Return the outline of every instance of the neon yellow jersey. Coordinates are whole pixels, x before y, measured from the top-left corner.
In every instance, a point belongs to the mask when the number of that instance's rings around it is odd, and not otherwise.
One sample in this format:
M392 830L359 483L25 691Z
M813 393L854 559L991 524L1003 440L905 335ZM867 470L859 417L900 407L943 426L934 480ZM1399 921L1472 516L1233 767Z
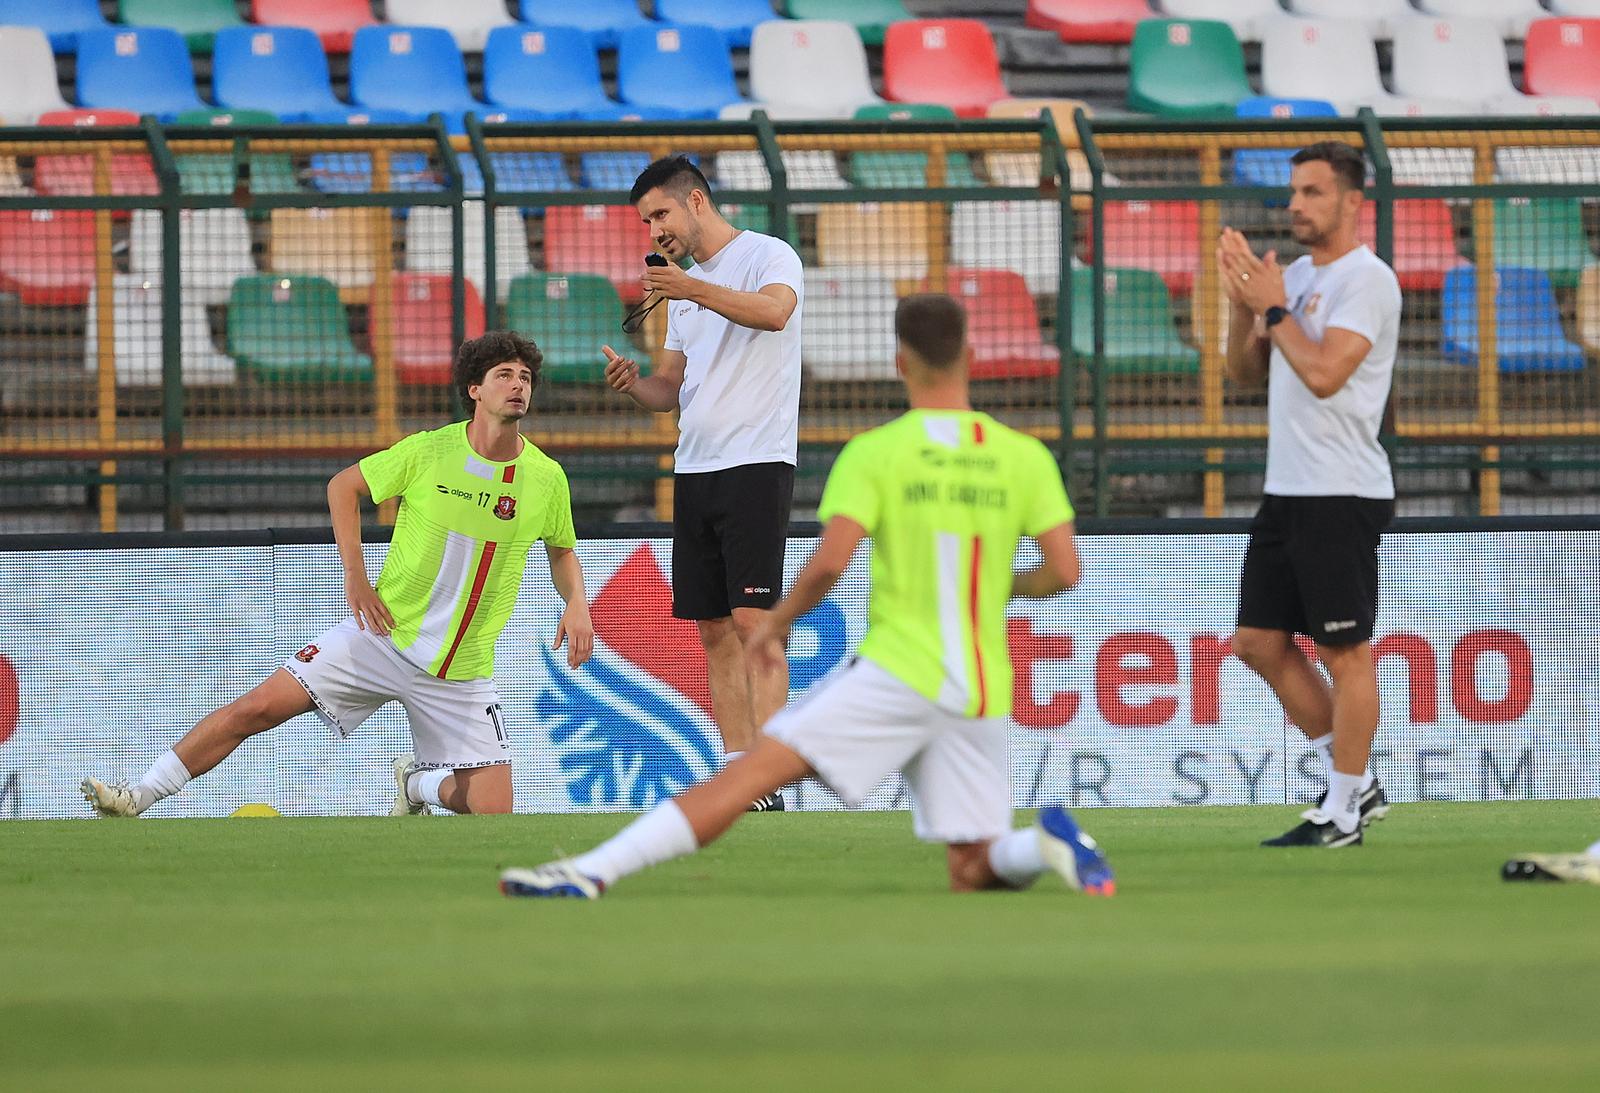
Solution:
M914 410L891 422L856 437L845 446L829 476L818 512L824 522L841 515L861 524L873 539L868 630L857 651L937 704L973 717L1001 717L1011 710L1013 675L1006 634L1005 607L1011 596L1016 548L1020 536L1040 534L1075 518L1057 467L1045 445L978 412Z
M395 619L391 637L397 649L414 665L442 679L461 680L492 676L495 642L512 613L530 548L538 539L555 548L576 546L567 479L559 465L525 438L517 459L499 464L480 457L467 442L465 421L417 434L358 462L375 502L399 495L401 505L389 552L375 587Z

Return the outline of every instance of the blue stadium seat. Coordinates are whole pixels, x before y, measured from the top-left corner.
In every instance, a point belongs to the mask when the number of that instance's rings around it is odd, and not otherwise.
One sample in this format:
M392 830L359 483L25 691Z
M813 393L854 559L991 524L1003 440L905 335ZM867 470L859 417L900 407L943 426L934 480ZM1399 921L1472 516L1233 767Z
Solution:
M1567 340L1549 278L1542 270L1501 266L1494 269L1497 280L1495 296L1498 365L1501 372L1511 373L1580 371L1586 366L1582 347ZM1443 352L1447 360L1475 366L1479 355L1476 302L1476 268L1469 267L1452 270L1445 275L1442 297Z
M338 152L334 153L315 153L310 156L307 177L313 188L320 192L342 194L373 192L373 166L370 154L359 152ZM437 192L444 189L440 169L431 168L427 155L419 152L392 152L389 159L390 180L387 192Z
M274 26L227 28L217 33L213 56L213 90L219 104L232 109L269 110L285 120L295 121L336 116L341 121L350 108L335 97L331 87L327 58L316 32L303 28Z
M350 95L355 104L368 108L403 111L421 119L436 112L444 115L454 131L459 131L466 112L490 113L490 108L473 98L468 87L463 57L450 31L436 27L382 25L362 28L355 33L350 62Z
M638 176L649 165L650 157L647 152L594 152L583 154L580 159L580 178L582 186L587 189L629 191Z
M53 51L57 53L72 53L78 48L78 36L81 32L105 28L109 25L102 12L99 0L0 0L0 25L17 25L38 27L48 36Z
M1287 149L1236 150L1233 155L1233 180L1236 185L1281 188L1288 187L1291 170L1290 160L1295 151ZM1339 115L1336 108L1325 100L1281 98L1269 96L1255 96L1241 101L1236 108L1236 115L1241 118L1284 118L1331 117Z
M77 67L77 96L81 106L124 109L169 120L182 112L206 108L197 95L188 46L182 34L166 27L123 28L83 31L78 36Z
M723 37L718 31L702 26L677 26L656 28L635 28L621 34L618 57L618 76L621 99L631 106L665 115L670 112L683 119L714 119L725 105L742 101L735 85L731 59Z
M728 48L750 48L754 26L777 17L768 0L656 0L654 7L657 17L668 23L710 26L722 33Z
M602 84L597 54L590 34L574 27L498 27L490 33L483 57L485 98L495 106L534 112L548 119L616 120L622 118L625 108L607 97Z
M622 32L637 27L651 28L660 25L642 16L636 0L585 0L581 4L569 0L521 0L521 17L525 22L546 27L559 26L582 30L591 35L595 49L616 49Z

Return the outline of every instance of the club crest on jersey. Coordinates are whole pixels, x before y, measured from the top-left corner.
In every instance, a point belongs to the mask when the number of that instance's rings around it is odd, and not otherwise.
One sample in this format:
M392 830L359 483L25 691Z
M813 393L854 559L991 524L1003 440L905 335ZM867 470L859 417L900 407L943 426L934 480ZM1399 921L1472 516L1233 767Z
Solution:
M1308 316L1315 315L1320 305L1321 297L1321 293L1313 293L1308 299L1304 307L1304 314Z
M493 511L495 516L503 520L511 520L515 515L516 499L510 495L501 495Z
M320 651L319 647L315 644L308 644L294 654L295 659L303 663L310 663Z

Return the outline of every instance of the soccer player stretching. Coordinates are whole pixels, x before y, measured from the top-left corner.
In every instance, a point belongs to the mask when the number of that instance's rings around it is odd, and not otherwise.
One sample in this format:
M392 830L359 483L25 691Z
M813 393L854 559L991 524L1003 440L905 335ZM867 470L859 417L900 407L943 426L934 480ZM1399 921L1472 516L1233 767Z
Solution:
M708 781L660 804L605 844L575 858L502 873L501 888L508 895L596 898L623 876L691 852L717 838L745 812L751 800L812 774L856 805L891 771L902 771L913 793L915 833L924 840L946 843L950 885L956 891L1027 887L1048 867L1082 890L1110 896L1115 884L1105 859L1062 807L1045 808L1034 827L1013 831L1007 718L1013 685L1003 612L1012 595L1043 599L1075 585L1079 575L1070 504L1048 449L969 407L964 312L949 296L926 294L903 299L896 313L897 358L912 409L897 420L852 439L832 469L820 508L824 536L789 594L765 617L749 648L768 666L783 659L783 640L794 621L818 604L841 576L860 540L874 541L869 628L850 667L768 722L752 748ZM1043 564L1022 573L1012 572L1018 538L1036 536Z
M556 463L518 433L518 423L528 412L543 356L534 344L511 333L497 331L461 345L452 375L465 403L474 406L472 420L413 435L339 472L328 484L329 506L352 616L306 646L249 693L204 718L132 786L85 778L83 795L101 816L136 816L217 765L248 738L313 709L339 736L347 736L388 701L399 701L407 711L416 754L396 760L397 792L393 814L422 813L431 805L462 813L505 813L513 807L509 748L492 673L495 642L511 614L532 543L544 540L553 584L567 604L554 643L568 642L568 663L576 668L591 655L593 638L564 473ZM360 496L403 498L392 542L375 591L366 576L360 539Z

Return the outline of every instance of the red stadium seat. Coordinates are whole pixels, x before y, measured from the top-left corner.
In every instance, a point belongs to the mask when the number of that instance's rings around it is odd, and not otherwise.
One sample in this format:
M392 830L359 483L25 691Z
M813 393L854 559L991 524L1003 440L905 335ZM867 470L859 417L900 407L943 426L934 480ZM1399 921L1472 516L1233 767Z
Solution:
M893 101L942 104L966 117L983 117L990 103L1009 96L1001 76L995 43L985 24L974 19L908 20L890 25L885 38L883 65L885 95Z
M403 382L421 384L441 384L450 382L454 347L451 318L451 277L446 274L395 272L391 274L392 294L392 347L397 373ZM473 281L464 280L465 338L481 337L485 329L484 306Z
M967 313L969 341L972 349L971 378L979 380L1053 376L1059 371L1059 350L1043 341L1036 304L1022 275L1009 270L950 267L947 271L948 292L961 301Z
M1447 272L1466 264L1457 249L1453 219L1449 207L1442 199L1413 199L1396 202L1393 232L1393 265L1403 291L1440 291ZM1371 201L1362 205L1359 226L1359 238L1370 246L1376 243L1376 207Z
M24 305L71 306L85 304L95 276L96 254L95 212L85 210L0 210L0 290L15 293Z
M252 20L258 24L300 27L312 30L318 34L325 53L350 53L355 30L376 23L369 0L252 0Z
M1530 24L1524 48L1524 79L1526 92L1531 95L1571 95L1600 100L1600 19L1552 19L1536 20Z
M635 303L644 297L639 278L644 270L643 257L653 249L648 230L632 206L587 205L583 206L552 206L547 209L545 220L545 268L552 273L589 273L604 276L612 282L625 303Z
M1201 261L1198 203L1190 201L1112 201L1105 204L1104 225L1105 265L1109 266L1138 268L1158 272L1172 294L1185 295L1190 292Z
M42 194L77 196L93 194L94 190L94 154L40 156L35 164L35 188ZM142 195L159 193L159 186L149 157L142 153L119 152L112 154L109 169L110 192L117 195ZM106 109L69 109L46 112L39 117L38 124L44 126L131 126L139 124L139 116L131 112ZM120 212L117 218L126 219L126 212Z
M1148 0L1028 0L1026 26L1058 32L1063 41L1077 43L1131 44L1135 25L1141 19L1152 17L1153 13Z

